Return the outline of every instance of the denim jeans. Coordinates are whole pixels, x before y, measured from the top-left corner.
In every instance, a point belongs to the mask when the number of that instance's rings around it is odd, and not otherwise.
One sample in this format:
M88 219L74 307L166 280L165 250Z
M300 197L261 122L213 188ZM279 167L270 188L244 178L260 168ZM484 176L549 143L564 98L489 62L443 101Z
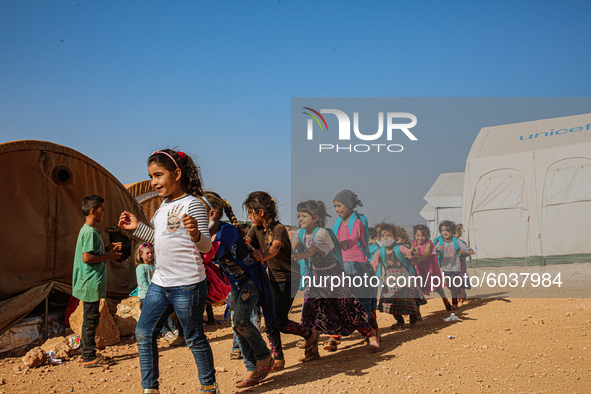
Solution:
M164 325L160 333L161 336L164 337L166 333L175 331L177 329L173 322L171 316L170 318L170 314ZM144 299L140 299L140 310L142 310L143 306Z
M261 321L261 313L260 306L256 305L253 309L252 313L250 317L250 321L257 327L258 327L260 331ZM232 351L238 351L240 350L239 346L238 339L235 333L233 333L233 336Z
M96 344L95 340L96 330L98 326L100 317L99 309L100 301L94 302L83 302L83 320L81 338L82 358L84 362L94 360L96 357Z
M145 297L142 312L136 328L136 337L140 362L143 389L153 388L157 389L159 375L157 337L170 314L174 311L183 330L186 343L193 355L198 369L198 377L202 386L209 386L215 383L215 372L212 351L204 332L203 317L207 292L207 280L191 285L165 288L152 283L149 288Z
M262 337L258 327L251 320L251 316L254 308L258 306L259 294L259 290L251 279L249 279L238 284L231 283L231 290L228 296L233 329L238 341L239 347L242 353L247 372L256 370L256 362L266 360L271 354L265 342Z

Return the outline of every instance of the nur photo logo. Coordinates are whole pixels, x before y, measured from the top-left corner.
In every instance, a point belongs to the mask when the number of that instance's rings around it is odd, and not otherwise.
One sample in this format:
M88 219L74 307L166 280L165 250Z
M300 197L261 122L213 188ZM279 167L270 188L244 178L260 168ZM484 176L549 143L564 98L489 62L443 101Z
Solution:
M402 133L411 141L418 141L417 137L409 130L417 124L417 117L411 113L401 112L387 112L385 117L383 112L378 112L378 130L372 133L361 131L359 125L359 112L353 112L353 125L351 129L351 121L346 112L336 109L322 109L318 111L309 107L303 107L306 111L302 113L310 117L307 120L307 140L314 141L314 127L319 128L321 132L330 133L327 121L322 114L331 114L336 117L338 124L338 131L334 135L336 143L322 143L318 144L319 153L331 151L338 152L363 153L372 151L379 152L402 152L404 148L401 144L391 143L395 134ZM355 144L337 143L343 141L350 141L354 139L375 143L361 143ZM385 143L377 143L381 140Z

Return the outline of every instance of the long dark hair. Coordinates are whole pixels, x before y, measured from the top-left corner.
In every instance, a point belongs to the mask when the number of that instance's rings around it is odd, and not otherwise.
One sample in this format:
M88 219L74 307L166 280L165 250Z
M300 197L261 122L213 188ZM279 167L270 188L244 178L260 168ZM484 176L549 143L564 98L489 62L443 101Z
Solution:
M331 217L326 211L325 204L321 201L307 200L309 201L301 202L297 206L297 212L305 212L311 215L313 217L318 216L318 220L315 220L317 227L325 227L326 223L326 217Z
M245 200L242 205L243 208L250 209L258 213L259 210L263 210L265 214L264 221L269 224L276 222L278 219L278 214L276 201L266 192L262 191L256 191L249 194Z
M246 234L246 232L239 223L236 217L230 204L226 200L222 199L220 195L215 192L210 190L205 190L204 196L207 200L213 209L217 211L221 215L224 213L230 221L232 225L236 227L239 231L244 238Z
M413 237L416 235L417 231L421 231L428 241L430 238L430 232L429 228L425 225L424 224L421 224L413 226Z
M164 149L154 152L148 159L148 164L155 163L165 168L173 174L177 168L181 170L181 176L180 180L183 191L196 197L203 195L200 168L193 160L191 157L180 151L176 151L169 149Z

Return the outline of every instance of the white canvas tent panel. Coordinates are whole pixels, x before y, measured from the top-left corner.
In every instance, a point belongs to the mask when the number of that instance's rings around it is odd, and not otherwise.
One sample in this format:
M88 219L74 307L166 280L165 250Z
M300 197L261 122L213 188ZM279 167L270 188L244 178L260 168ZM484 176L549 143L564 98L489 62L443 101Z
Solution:
M587 235L591 226L582 218L591 213L591 120L591 114L580 115L483 128L475 140L466 163L464 190L464 224L467 231L467 239L476 252L476 260L484 264L502 265L523 264L544 264L550 262L568 262L591 257L591 248Z
M431 233L431 235L435 234L435 209L430 203L426 203L426 204L420 212L420 214L427 222L427 226L429 229Z
M433 217L429 226L431 232L431 236L434 237L438 235L438 224L442 221L449 220L455 223L462 223L463 206L463 194L464 172L455 172L453 173L441 173L437 179L424 197L424 198L433 208Z

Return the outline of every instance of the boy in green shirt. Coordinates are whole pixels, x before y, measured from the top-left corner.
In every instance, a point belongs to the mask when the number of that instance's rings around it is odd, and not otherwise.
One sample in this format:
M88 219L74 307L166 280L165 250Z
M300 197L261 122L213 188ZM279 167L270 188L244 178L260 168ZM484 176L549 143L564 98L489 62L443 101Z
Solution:
M95 226L103 220L105 214L104 199L97 195L89 195L83 199L82 211L85 216L85 225L81 228L77 241L74 262L72 286L72 295L83 302L83 321L81 337L82 358L84 367L96 367L110 364L111 362L101 356L97 357L95 337L100 316L99 309L100 299L105 298L107 285L106 260L117 260L121 255L121 243L111 243L105 252L104 244L100 232Z

